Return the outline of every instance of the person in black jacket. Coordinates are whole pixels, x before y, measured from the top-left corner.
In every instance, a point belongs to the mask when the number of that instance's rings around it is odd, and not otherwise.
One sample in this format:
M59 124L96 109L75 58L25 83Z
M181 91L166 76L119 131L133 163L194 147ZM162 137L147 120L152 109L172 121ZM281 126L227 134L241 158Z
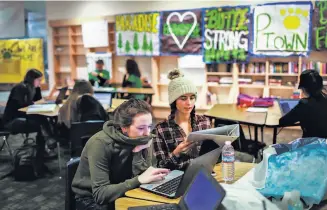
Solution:
M301 127L303 131L303 137L316 137L327 138L327 99L326 95L323 91L323 79L316 70L306 70L302 72L300 78L299 89L301 89L305 97L301 99L297 105L289 112L278 121L281 126L286 126L293 125L297 122L300 122Z
M34 115L30 115L27 117L26 113L18 111L21 108L26 107L33 104L37 101L42 100L40 85L43 74L39 70L35 69L30 69L26 74L24 80L20 83L16 84L11 91L6 106L4 113L3 120L5 126L10 132L14 134L23 133L37 133L36 142L40 149L44 150L45 144L44 135L43 137L42 133L41 125L47 126L48 124L47 120L41 116Z

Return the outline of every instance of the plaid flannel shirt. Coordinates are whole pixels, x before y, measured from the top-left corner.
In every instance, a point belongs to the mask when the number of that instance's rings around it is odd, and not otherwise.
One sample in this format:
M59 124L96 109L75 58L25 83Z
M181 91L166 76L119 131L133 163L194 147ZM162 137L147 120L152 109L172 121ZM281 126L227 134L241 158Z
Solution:
M157 166L163 168L168 168L172 170L176 169L183 170L187 167L190 162L190 158L191 159L196 157L189 154L182 153L177 157L172 153L177 146L183 141L184 141L187 136L183 129L173 120L171 115L164 121L157 124L153 132L156 136L153 140L153 144L154 154L157 160ZM200 115L195 115L195 128L191 131L196 131L203 130L211 128L210 120L204 116ZM196 154L198 155L199 150Z

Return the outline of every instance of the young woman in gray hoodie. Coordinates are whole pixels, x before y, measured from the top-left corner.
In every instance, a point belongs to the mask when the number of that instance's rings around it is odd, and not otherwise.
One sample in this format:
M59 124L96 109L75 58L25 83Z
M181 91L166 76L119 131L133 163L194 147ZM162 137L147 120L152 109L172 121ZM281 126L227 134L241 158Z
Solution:
M161 180L166 176L169 171L168 169L159 169L150 167L152 154L149 150L153 136L150 133L152 126L152 113L150 105L144 101L136 99L130 99L119 106L115 111L113 121L109 121L105 123L102 130L89 139L84 148L82 153L80 162L72 184L72 189L76 196L76 202L77 210L102 209L114 209L114 201L118 198L124 195L126 191L136 188L141 184L149 183Z

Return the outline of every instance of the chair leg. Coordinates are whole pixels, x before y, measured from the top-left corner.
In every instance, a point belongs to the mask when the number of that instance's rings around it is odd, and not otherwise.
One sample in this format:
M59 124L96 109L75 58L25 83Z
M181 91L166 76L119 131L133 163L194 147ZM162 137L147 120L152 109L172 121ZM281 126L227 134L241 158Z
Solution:
M57 142L58 157L58 161L59 171L59 175L60 173L59 177L61 180L61 155L60 144L61 143Z
M8 151L12 160L13 165L14 163L14 157L11 149L9 144L7 140L7 136L3 136L4 143L5 143L8 149Z

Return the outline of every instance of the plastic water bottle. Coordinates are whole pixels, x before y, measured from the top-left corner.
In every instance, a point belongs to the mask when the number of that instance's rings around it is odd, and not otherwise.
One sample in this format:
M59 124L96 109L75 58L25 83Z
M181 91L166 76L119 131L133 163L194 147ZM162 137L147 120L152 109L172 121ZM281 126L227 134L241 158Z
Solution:
M98 81L95 81L94 87L97 88L99 88L99 84Z
M222 170L223 178L225 182L230 182L234 180L234 167L235 155L233 146L231 145L231 141L226 141L224 146L222 150Z
M288 210L304 210L303 205L300 199L300 192L298 191L292 191L291 194L292 195L290 201L289 200Z

